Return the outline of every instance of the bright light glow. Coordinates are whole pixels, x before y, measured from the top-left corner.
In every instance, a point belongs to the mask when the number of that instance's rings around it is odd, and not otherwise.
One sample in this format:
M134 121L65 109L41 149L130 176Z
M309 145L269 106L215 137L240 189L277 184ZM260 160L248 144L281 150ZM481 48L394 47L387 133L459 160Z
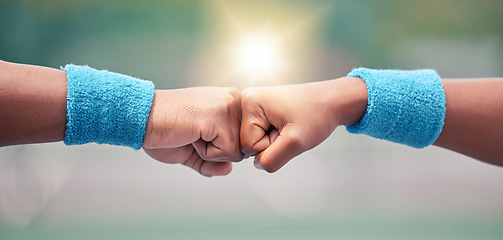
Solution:
M307 1L302 4L292 4L288 1L266 1L267 5L262 1L207 1L210 8L207 21L211 34L206 43L197 54L189 78L194 80L193 85L230 86L240 88L279 85L297 83L318 79L318 69L325 65L324 60L319 57L324 46L323 42L317 40L320 19L328 9L332 9L333 1L329 3L315 3Z
M249 34L239 40L231 50L232 62L238 74L242 77L254 80L275 77L285 66L285 61L279 38L275 37L269 33L262 33L258 34Z

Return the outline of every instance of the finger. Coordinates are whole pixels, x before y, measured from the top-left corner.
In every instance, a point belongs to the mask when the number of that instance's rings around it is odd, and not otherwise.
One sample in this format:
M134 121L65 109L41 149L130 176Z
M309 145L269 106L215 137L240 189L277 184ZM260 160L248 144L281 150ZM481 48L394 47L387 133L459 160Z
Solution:
M206 153L202 155L202 158L209 161L228 161L235 162L240 161L245 157L241 150L240 138L241 122L241 107L239 103L237 103L229 107L227 118L223 122L219 122L216 126L217 135L215 139L211 140L202 139L208 142L205 146ZM202 142L195 144L203 146ZM195 149L199 149L199 147Z
M269 136L270 140L269 140L271 144L276 140L279 135L279 131L278 130L274 128L275 129L273 129L269 132Z
M204 161L201 167L200 172L202 175L207 176L224 176L229 174L232 170L232 163L228 162L214 162Z
M228 91L233 98L229 104L228 102L228 118L230 129L224 131L222 136L226 136L229 138L222 138L224 141L220 142L221 139L215 139L213 145L218 147L224 152L230 153L228 157L224 158L225 161L230 161L235 162L240 161L244 158L244 154L241 151L240 137L241 121L242 114L241 107L241 95L240 91L235 88L229 88ZM225 128L221 128L220 130L225 130Z
M194 152L192 145L188 145L184 146L175 148L161 148L153 149L143 148L144 151L151 157L161 162L172 164L182 163L188 159Z
M182 164L191 168L200 173L201 175L209 177L214 176L221 176L226 175L230 173L232 169L232 166L230 162L211 162L203 160L194 150L194 154L184 162Z
M226 104L227 107L225 111L217 114L218 118L216 124L207 124L201 135L201 139L193 143L195 148L203 159L209 161L230 161L234 162L242 160L244 156L241 151L239 133L240 135L241 113L241 106L239 102L239 92L235 89L229 89L230 94Z
M292 129L286 128L279 135L271 145L266 149L255 157L255 164L257 168L262 169L266 171L271 173L277 171L293 158L307 150L304 143L302 141L301 136L294 131L288 131Z
M264 147L264 151L268 147L276 140L279 135L279 131L277 129L273 128L273 129L269 131L269 134L265 135L263 139L261 140L263 145L267 147ZM254 163L255 167L261 170L263 170L263 168L260 164L258 160L260 157L261 153L256 154L257 157L255 159ZM257 143L257 145L260 145L262 143ZM249 157L248 155L247 157Z
M242 151L241 150L240 135L241 127L242 115L241 104L240 91L236 90L233 95L236 99L237 101L235 114L232 115L231 121L232 125L231 124L234 143L234 149L237 153L236 159L232 159L235 161L240 161L244 159L244 155Z
M203 160L195 150L192 145L181 146L183 147L174 148L154 149L150 149L144 148L144 150L148 155L157 160L161 162L172 164L180 163L193 169L199 173L204 176L221 176L226 175L230 173L232 169L231 163L226 163L208 162Z
M257 93L253 91L244 91L241 98L242 112L242 117L240 135L241 148L242 152L249 156L252 156L264 150L271 144L267 133L271 128L271 124L267 119L263 110L259 105L259 97Z
M241 96L241 92L238 89L234 88L233 89L232 87L228 89L229 94L233 96L238 102Z
M193 143L194 148L203 160L217 162L234 162L241 161L244 156L241 152L239 147L237 145L234 140L226 141L226 143L220 143L217 141L218 137L216 139L210 142L205 141L204 139L200 139Z

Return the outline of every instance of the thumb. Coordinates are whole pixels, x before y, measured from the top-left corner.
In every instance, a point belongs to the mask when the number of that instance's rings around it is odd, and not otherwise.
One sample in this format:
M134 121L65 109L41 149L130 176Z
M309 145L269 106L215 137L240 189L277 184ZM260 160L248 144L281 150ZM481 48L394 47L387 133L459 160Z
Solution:
M281 131L275 140L262 152L255 157L255 162L256 166L270 173L275 172L282 167L293 158L300 154L308 149L306 148L300 133L291 126L285 126ZM274 134L270 134L271 138L275 137Z

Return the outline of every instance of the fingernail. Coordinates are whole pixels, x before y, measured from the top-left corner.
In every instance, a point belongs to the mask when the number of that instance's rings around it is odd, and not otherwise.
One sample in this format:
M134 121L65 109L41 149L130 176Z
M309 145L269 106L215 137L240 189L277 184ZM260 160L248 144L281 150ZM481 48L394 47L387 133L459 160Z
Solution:
M263 166L262 166L258 160L256 160L254 161L254 165L257 169L261 170L264 170Z

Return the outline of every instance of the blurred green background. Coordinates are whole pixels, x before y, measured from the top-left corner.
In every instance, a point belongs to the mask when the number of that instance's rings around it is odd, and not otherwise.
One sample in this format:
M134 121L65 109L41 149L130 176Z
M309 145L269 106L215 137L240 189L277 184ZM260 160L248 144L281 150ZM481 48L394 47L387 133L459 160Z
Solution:
M254 170L250 159L234 165L233 173L226 177L204 178L186 168L162 164L150 159L141 151L136 152L125 148L92 144L68 147L60 143L5 147L0 149L0 239L503 239L503 170L436 147L419 150L348 133L338 128L333 135L317 148L301 155L273 175ZM367 1L360 0L230 1L141 1L0 0L0 60L55 67L71 63L88 65L154 81L157 88L174 88L206 85L243 87L314 81L341 77L356 67L412 69L433 67L443 77L501 77L503 73L503 1L493 0L477 1L389 0ZM263 81L244 81L247 77L229 71L228 48L237 37L262 28L279 33L288 67L274 78Z

